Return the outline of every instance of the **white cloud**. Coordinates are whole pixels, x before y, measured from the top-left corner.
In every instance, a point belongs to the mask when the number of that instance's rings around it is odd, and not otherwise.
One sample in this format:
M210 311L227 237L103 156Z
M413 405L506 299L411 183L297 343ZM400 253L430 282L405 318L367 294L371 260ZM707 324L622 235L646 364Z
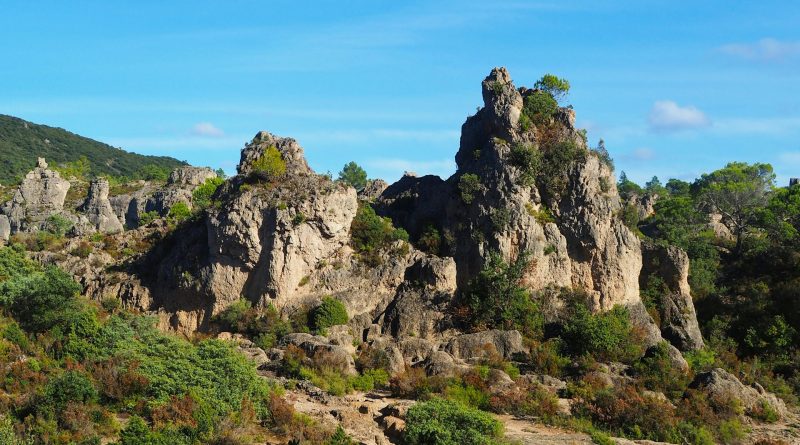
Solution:
M667 100L655 101L649 115L648 122L651 130L661 132L667 132L706 127L710 125L710 119L700 110L693 106L680 106L673 101Z
M800 41L781 41L771 38L764 38L754 43L742 44L730 44L720 47L719 51L727 55L747 60L763 62L781 62L791 58L800 56Z
M207 137L220 137L224 136L224 131L211 123L207 122L202 122L194 125L191 132L193 135Z

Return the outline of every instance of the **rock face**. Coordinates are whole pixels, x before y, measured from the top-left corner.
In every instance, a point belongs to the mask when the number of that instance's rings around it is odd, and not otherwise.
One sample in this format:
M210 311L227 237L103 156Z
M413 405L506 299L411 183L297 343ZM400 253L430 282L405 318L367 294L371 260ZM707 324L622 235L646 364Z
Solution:
M658 309L661 324L660 328L662 336L682 351L696 350L702 348L704 344L696 316L688 282L689 266L689 260L687 254L679 248L672 246L660 246L650 242L642 242L643 267L640 277L640 285L645 288L654 277L663 283L660 302Z
M180 202L185 203L190 209L192 206L192 192L197 186L202 185L206 180L217 177L216 173L209 168L192 167L188 166L178 168L171 173L165 187L156 191L145 203L145 212L154 211L162 215L166 215L171 207Z
M588 149L579 131L574 128L574 112L564 108L557 111L543 130L536 127L524 128L520 121L524 99L535 91L515 88L505 68L495 68L481 86L485 106L463 124L459 151L456 156L458 171L445 181L433 176L416 177L408 175L386 189L377 202L380 211L409 232L412 238L418 237L426 226L433 224L443 236L443 253L454 256L457 267L457 282L461 287L479 272L493 251L510 261L523 252L530 253L530 265L524 280L533 290L542 289L551 285L584 289L591 297L594 310L607 310L618 304L629 306L640 305L638 276L641 268L641 251L639 239L616 217L621 206L611 169ZM530 181L525 170L514 158L520 147L531 147L547 156L550 150L574 149L581 154L564 162L556 176ZM466 200L461 181L477 176L478 184ZM563 189L554 193L546 183L563 183Z
M85 214L89 221L97 231L105 233L115 233L123 231L124 227L116 215L108 197L109 191L109 182L105 179L95 179L90 183L88 195L84 203L79 210Z
M787 409L785 403L773 394L766 391L758 384L754 387L746 386L734 376L720 367L697 375L690 387L702 390L707 393L710 399L730 403L737 399L749 415L760 413L765 405L771 407L780 417L786 417Z
M0 215L0 242L4 243L8 241L10 237L11 233L11 228L9 220L6 215Z
M70 187L70 182L62 178L58 172L49 169L47 163L43 158L39 158L36 168L27 174L9 202L4 205L2 211L9 219L11 233L22 231L30 231L39 230L44 222L52 215L59 214L63 211L65 198Z

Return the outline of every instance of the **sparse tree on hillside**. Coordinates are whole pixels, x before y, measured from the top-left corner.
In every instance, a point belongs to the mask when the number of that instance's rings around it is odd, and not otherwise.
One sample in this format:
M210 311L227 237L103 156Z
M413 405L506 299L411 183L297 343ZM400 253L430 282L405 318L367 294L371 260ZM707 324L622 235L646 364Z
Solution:
M693 185L698 194L700 207L707 212L715 212L721 215L721 222L729 229L736 239L736 245L735 250L737 254L741 252L743 238L750 227L756 222L758 211L768 202L768 195L774 186L775 176L771 165L759 163L751 164L739 162L732 162L722 169L701 176Z
M565 97L568 93L570 88L570 84L568 80L559 77L552 74L546 74L534 84L534 88L547 92L555 99L559 101Z
M354 162L347 163L339 173L339 180L353 187L357 190L361 190L366 186L367 180L367 173L364 169Z

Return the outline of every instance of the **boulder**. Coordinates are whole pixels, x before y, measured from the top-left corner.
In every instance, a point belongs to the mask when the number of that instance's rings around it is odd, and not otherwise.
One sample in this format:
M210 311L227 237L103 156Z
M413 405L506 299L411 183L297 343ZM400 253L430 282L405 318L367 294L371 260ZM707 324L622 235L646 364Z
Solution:
M107 180L103 178L99 178L91 181L87 197L83 204L79 209L87 218L94 228L96 230L103 233L115 233L122 232L124 228L114 211L108 197L109 193L109 184Z
M523 338L519 331L513 330L506 331L502 330L489 330L476 333L460 335L450 340L447 344L445 350L455 358L464 360L488 358L495 354L506 360L510 360L519 354L526 354L530 351L524 346Z
M203 184L206 180L217 177L215 172L208 168L186 166L178 168L171 173L165 186L157 190L149 197L145 203L145 212L154 211L163 216L167 214L172 207L178 203L185 203L187 207L192 208L192 193L198 186Z
M439 351L437 350L430 353L421 364L423 368L428 376L435 376L450 377L454 375L457 369L455 361L451 355L444 351Z
M766 404L782 417L786 416L788 411L784 402L773 394L766 391L759 385L755 387L746 386L735 376L719 367L707 372L698 374L690 385L690 388L698 389L706 393L711 399L730 404L734 400L741 402L747 414L759 413Z
M301 333L295 333L284 336L281 340L281 345L285 347L291 344L300 348L304 351L307 357L313 361L316 365L329 367L346 375L357 375L354 359L347 349L341 346L329 344L324 337Z

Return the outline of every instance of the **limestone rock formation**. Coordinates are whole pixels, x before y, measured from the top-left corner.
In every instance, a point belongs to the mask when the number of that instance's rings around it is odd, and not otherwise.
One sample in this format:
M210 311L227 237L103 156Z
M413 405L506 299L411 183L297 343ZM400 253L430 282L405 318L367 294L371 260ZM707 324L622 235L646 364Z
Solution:
M97 231L105 233L115 233L123 231L124 227L116 215L108 197L109 193L109 182L105 179L95 179L90 183L88 196L79 210L85 214L89 221Z
M36 167L26 175L10 201L3 206L2 211L9 219L11 233L22 231L33 231L41 229L44 222L52 215L59 214L63 211L65 198L70 187L70 182L62 178L58 172L49 169L46 160L40 157Z
M11 233L11 227L10 223L9 218L5 215L0 214L0 242L3 243L7 242L9 240Z
M707 372L698 374L690 387L702 390L707 393L710 399L731 403L738 399L748 414L755 414L762 411L764 405L771 407L780 417L785 417L788 411L784 402L773 394L766 391L758 384L754 387L746 386L733 375L719 367Z
M166 186L156 191L146 202L145 207L145 212L153 211L165 216L171 207L180 202L185 203L190 209L192 206L192 192L198 186L203 184L206 180L217 176L215 172L208 168L185 166L187 167L179 167L170 174Z
M651 242L642 242L643 267L640 277L640 285L645 288L653 277L657 278L663 285L659 307L660 328L662 336L682 351L701 349L704 345L697 319L688 282L689 266L689 260L687 254L679 248L674 246L661 246Z

